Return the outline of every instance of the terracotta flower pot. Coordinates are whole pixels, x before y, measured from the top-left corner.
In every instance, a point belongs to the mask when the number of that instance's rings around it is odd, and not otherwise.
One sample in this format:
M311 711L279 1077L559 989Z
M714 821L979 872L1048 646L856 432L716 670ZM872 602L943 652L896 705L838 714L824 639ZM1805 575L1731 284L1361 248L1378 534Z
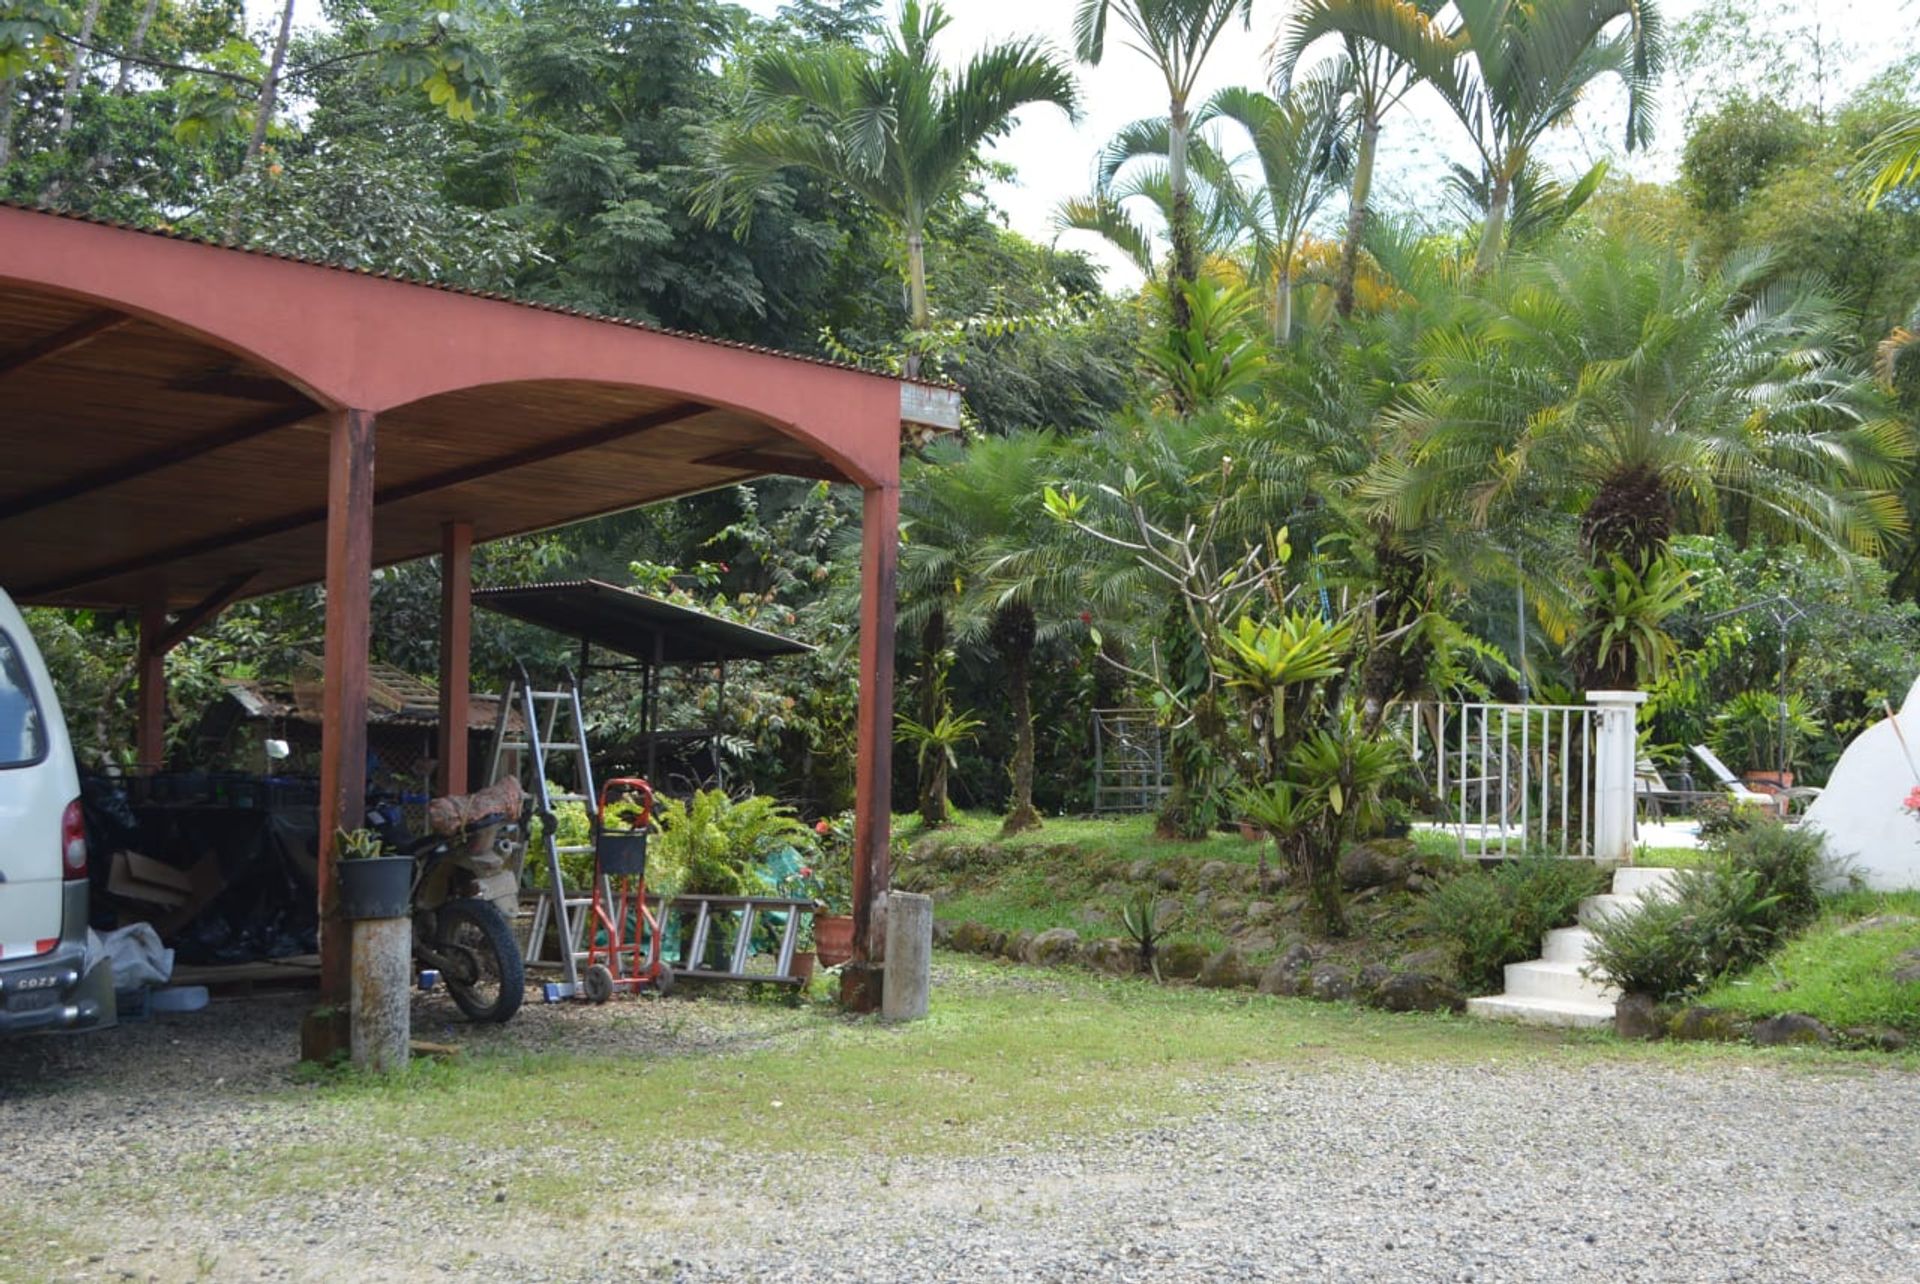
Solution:
M816 966L816 953L812 951L795 952L791 962L791 975L795 977L803 988L811 982Z
M832 967L841 965L853 959L854 919L849 915L816 915L813 922L817 958L821 966Z

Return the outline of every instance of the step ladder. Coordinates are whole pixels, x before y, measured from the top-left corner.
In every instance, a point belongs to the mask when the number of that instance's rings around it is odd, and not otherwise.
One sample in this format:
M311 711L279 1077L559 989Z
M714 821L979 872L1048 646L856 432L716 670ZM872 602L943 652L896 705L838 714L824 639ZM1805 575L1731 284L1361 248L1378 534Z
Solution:
M572 669L563 669L558 689L536 688L524 665L516 661L513 675L499 703L488 780L512 773L535 801L548 875L548 886L540 891L522 953L528 966L559 966L562 980L543 987L547 1002L583 996L579 971L586 954L585 934L591 896L569 893L563 873L561 856L593 852L592 845L563 846L558 841L555 805L574 801L592 809L596 795L579 682ZM549 784L556 761L570 759L571 791L555 792ZM556 929L559 956L551 958L541 954L550 925ZM511 712L519 712L523 728L511 727Z
M671 914L679 916L679 957L671 967L676 977L803 986L808 979L794 972L801 918L815 908L810 901L771 897L683 894L662 905L657 898L650 899L664 934ZM755 938L764 918L774 918L778 925L766 924L779 934L768 957L768 970L753 970ZM727 955L720 967L708 967L709 946L717 933L732 933Z

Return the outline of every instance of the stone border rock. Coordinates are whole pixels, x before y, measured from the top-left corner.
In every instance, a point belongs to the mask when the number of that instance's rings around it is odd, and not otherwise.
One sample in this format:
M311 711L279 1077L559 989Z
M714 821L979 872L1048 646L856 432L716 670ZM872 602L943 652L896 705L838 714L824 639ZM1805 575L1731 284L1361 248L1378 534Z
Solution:
M1622 1039L1646 1041L1665 1039L1680 1041L1746 1042L1759 1046L1814 1046L1897 1052L1910 1047L1910 1037L1900 1030L1882 1026L1849 1027L1836 1031L1810 1015L1790 1011L1757 1021L1732 1011L1699 1004L1660 1004L1647 995L1627 995L1616 1002L1614 1032Z
M1252 966L1237 945L1210 955L1197 942L1177 940L1162 946L1157 963L1164 980L1189 981L1203 989L1254 989L1260 994L1338 1002L1357 1002L1395 1012L1464 1011L1465 996L1436 970L1432 950L1409 955L1396 968L1376 963L1356 973L1343 965L1317 958L1310 946L1296 943L1262 971ZM1077 932L1066 928L1008 933L971 921L957 923L935 920L935 945L959 952L1039 966L1077 966L1112 977L1138 974L1134 944L1118 937L1082 940Z

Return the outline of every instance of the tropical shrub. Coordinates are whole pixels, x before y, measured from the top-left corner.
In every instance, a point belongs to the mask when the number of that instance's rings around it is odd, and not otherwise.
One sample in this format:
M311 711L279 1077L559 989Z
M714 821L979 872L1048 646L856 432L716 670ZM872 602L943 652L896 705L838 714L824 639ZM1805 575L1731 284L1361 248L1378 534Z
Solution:
M1784 728L1778 693L1749 689L1736 694L1715 716L1709 740L1715 753L1737 770L1774 771L1782 764L1792 771L1809 741L1822 733L1822 725L1812 714L1806 698L1796 691L1787 695Z
M1504 965L1537 958L1545 932L1571 923L1580 900L1599 891L1602 877L1596 867L1585 861L1543 857L1527 857L1457 876L1428 895L1419 910L1423 930L1443 941L1451 953L1460 983L1471 992L1489 992L1501 988Z
M1820 834L1761 819L1722 833L1711 841L1709 867L1675 873L1671 899L1648 902L1632 913L1613 915L1594 926L1595 943L1589 955L1588 975L1608 977L1624 991L1663 999L1690 994L1728 974L1754 965L1815 919L1819 911L1819 891L1831 868Z
M649 862L659 883L671 883L681 893L733 896L746 895L762 886L754 868L779 845L809 846L811 833L785 806L768 797L754 794L736 801L723 790L699 790L689 802L666 796L656 802L656 823L660 830L650 845Z

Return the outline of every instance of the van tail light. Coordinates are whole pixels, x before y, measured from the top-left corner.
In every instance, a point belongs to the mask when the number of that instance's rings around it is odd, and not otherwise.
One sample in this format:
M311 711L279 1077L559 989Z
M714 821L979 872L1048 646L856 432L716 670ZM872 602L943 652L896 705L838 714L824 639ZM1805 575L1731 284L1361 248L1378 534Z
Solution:
M83 878L87 874L88 854L82 807L79 798L68 803L63 813L61 824L61 848L66 878L71 879Z

